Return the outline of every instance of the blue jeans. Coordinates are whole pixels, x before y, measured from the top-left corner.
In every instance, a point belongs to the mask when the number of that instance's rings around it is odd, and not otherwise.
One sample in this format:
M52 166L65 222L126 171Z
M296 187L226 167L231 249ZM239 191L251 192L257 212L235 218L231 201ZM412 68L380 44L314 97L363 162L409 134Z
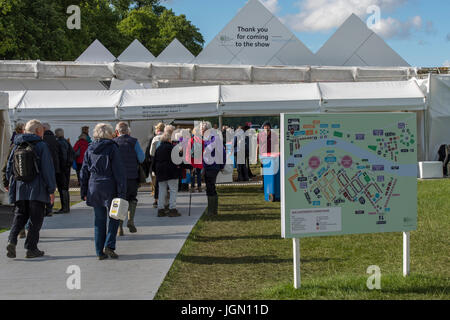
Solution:
M202 177L201 176L201 171L202 169L197 168L193 168L191 171L191 187L194 188L195 184L195 180L198 180L197 181L197 187L200 186L201 186ZM196 179L195 178L196 176Z
M96 253L99 257L103 252L104 248L107 247L113 250L117 249L116 248L116 236L120 222L121 221L109 218L108 230L107 227L107 222L109 209L105 207L94 207L95 221L95 243Z

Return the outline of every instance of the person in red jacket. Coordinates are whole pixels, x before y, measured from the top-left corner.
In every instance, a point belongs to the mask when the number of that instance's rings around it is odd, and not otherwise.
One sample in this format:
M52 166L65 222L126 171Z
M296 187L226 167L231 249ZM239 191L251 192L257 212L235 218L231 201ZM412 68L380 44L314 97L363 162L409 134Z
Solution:
M78 184L80 185L80 173L83 163L85 153L89 146L89 144L87 140L87 135L83 133L79 137L79 139L74 146L75 157L76 167L77 176L78 180Z
M194 189L195 185L195 179L197 182L197 188L198 192L202 192L201 183L202 185L202 179L201 172L203 168L203 161L204 143L201 131L199 127L195 127L193 131L193 136L190 141L187 147L186 158L187 162L191 164L192 168L191 173L191 188Z

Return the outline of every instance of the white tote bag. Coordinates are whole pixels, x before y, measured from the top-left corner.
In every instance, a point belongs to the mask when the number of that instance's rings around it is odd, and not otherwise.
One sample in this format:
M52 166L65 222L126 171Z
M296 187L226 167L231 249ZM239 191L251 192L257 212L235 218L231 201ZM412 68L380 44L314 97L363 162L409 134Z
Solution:
M110 210L109 215L112 219L124 221L126 219L128 211L129 203L125 200L120 198L116 198L112 200L112 201Z

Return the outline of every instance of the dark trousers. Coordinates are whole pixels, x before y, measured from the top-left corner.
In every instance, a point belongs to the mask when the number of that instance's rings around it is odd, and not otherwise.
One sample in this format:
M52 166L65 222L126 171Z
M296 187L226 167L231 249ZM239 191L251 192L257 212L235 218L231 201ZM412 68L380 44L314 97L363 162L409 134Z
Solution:
M82 163L77 163L76 166L77 166L76 173L77 173L77 177L79 185L81 185L80 174L82 166Z
M137 202L137 196L139 183L137 179L128 179L127 182L127 187L126 200L129 202L133 201Z
M56 174L56 182L58 190L61 193L62 190L69 190L69 189L70 169L70 168L60 173Z
M193 168L191 171L191 187L194 188L195 186L195 179L197 182L197 187L201 186L202 179L201 174L201 170L203 169L197 168Z
M43 223L45 212L45 203L38 201L18 201L16 203L15 214L9 237L9 242L17 245L17 239L20 232L24 228L29 220L28 227L29 225L27 237L25 241L25 249L29 250L33 250L37 249L37 245L39 241L39 234Z
M156 185L154 186L155 190L154 197L155 200L158 200L159 194L159 181L157 177L157 175L155 181L156 181Z
M254 176L251 170L250 166L249 155L246 155L245 160L245 164L247 168L248 173L248 177L250 178L254 177Z
M116 248L116 237L120 222L120 220L116 220L108 217L109 208L103 207L94 207L95 221L95 247L97 256L100 256L103 252L104 248L107 247L113 250L117 249ZM108 229L107 226L107 221L109 218Z
M235 156L235 162L237 167L238 175L238 181L249 181L248 169L246 165L247 164L238 164L238 158L236 154Z
M205 174L206 192L207 196L215 196L217 195L216 188L216 182L219 171L217 170L211 169L213 170L205 170Z

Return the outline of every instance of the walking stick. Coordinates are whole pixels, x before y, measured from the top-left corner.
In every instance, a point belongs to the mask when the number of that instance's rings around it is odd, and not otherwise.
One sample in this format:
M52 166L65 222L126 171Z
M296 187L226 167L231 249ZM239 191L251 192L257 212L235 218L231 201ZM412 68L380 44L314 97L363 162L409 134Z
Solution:
M189 195L190 193L189 202L189 207L188 216L190 216L191 210L192 193L192 186L193 185L189 186Z

